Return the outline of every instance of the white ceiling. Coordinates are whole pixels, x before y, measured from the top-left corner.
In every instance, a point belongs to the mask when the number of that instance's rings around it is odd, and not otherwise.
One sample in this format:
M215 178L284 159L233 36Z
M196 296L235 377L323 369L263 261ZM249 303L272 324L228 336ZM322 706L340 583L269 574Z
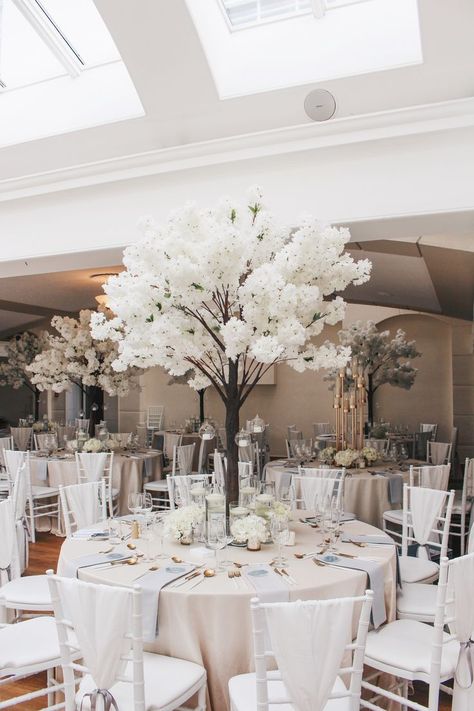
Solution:
M36 141L1 150L0 180L173 146L295 125L309 122L302 107L305 97L314 84L222 101L218 96L204 53L184 0L96 0L96 4L110 30L138 91L146 112L146 117ZM474 49L472 30L474 23L474 3L470 0L419 0L420 18L424 64L327 82L322 85L333 92L337 100L339 118L422 104L429 104L472 96Z

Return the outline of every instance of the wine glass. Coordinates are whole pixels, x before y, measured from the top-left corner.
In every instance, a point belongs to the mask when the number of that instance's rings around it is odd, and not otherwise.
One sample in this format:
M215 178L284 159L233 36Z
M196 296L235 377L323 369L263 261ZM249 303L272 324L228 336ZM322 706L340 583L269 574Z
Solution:
M135 519L138 513L142 507L143 501L143 494L138 492L131 492L128 496L128 508L133 515L134 519Z
M327 551L332 560L337 558L333 555L336 551L335 544L340 524L340 518L341 512L336 499L333 497L327 497L324 507L322 519L322 525L324 536L329 543Z
M274 565L279 566L283 566L287 565L287 560L282 553L282 546L288 539L288 521L284 518L273 515L271 519L271 531L273 540L278 546L278 553L277 557L274 561Z
M142 500L140 508L140 512L144 515L145 521L150 521L152 517L153 503L152 496L149 492L142 494Z
M155 556L155 559L160 559L167 558L167 556L164 552L164 531L166 514L162 513L158 513L154 515L152 523L152 528L153 534L157 541L158 545L157 547L158 551Z
M227 532L226 517L225 516L215 516L208 521L207 528L207 546L214 551L214 567L217 572L221 572L223 569L218 557L218 551L223 549L227 544Z

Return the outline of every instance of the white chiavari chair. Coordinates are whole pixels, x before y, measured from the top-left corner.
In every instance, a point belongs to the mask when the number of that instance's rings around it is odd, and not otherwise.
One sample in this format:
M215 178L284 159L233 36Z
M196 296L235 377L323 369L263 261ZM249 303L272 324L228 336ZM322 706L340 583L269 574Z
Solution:
M290 490L290 495L293 508L297 509L300 508L310 511L314 511L316 499L322 502L329 497L335 500L336 506L342 509L343 505L345 469L329 469L307 468L299 467L298 471L298 475L293 475Z
M33 430L31 427L10 427L10 433L13 439L14 445L17 450L21 451L25 451L31 449Z
M452 444L432 441L428 441L427 446L427 462L434 465L450 464L452 452Z
M189 505L195 503L192 492L193 487L201 485L206 486L214 483L214 478L213 474L201 474L199 475L167 475L167 481L169 500L169 506L171 510L180 507ZM199 495L202 499L202 494Z
M48 571L61 655L61 664L65 685L66 711L74 711L81 708L103 708L100 704L113 699L116 707L124 711L172 711L180 709L196 694L198 702L188 711L206 711L206 671L202 666L188 661L143 651L142 592L136 584L133 589L92 584L73 579L61 578ZM74 657L79 649L82 660L81 664L75 663ZM101 622L100 626L95 625L98 618Z
M83 483L59 487L61 506L61 511L63 519L65 533L68 538L75 532L81 529L90 527L100 522L106 521L107 517L107 506L108 502L105 479L101 479L100 481L84 482Z
M214 452L213 464L214 466L214 478L215 484L225 491L226 472L227 466L227 461L225 456L221 453L216 450Z
M87 433L89 432L90 423L90 419L88 418L75 418L75 426L76 430L81 430Z
M76 452L75 455L77 479L77 483L83 483L104 480L105 482L109 516L113 517L118 505L119 489L113 487L113 475L114 453L100 452L96 453Z
M174 455L175 448L182 445L182 441L183 435L178 433L165 432L163 436L163 453L165 461L165 470L168 469L169 470L172 466Z
M173 449L172 458L171 476L173 479L178 471L181 476L190 475L192 472L195 444L188 445L175 445ZM144 492L150 494L152 498L154 508L158 510L166 510L172 508L169 492L170 488L168 481L169 475L164 479L146 482L144 486ZM182 435L176 435L177 437L182 438Z
M260 480L261 476L261 465L260 450L258 442L252 442L246 446L238 446L238 458L240 462L252 463L253 472L257 475Z
M7 497L10 493L10 482L7 474L6 469L4 458L4 449L13 450L14 445L13 443L13 439L10 435L5 437L0 437L0 497Z
M195 443L186 445L175 446L173 451L172 470L172 474L173 476L177 474L183 475L192 474L193 461L194 457Z
M40 433L38 434L34 433L33 436L35 450L39 451L44 450L48 447L58 448L58 441L56 433L52 432L48 433Z
M364 596L324 600L301 601L282 603L261 603L258 598L252 598L251 605L255 667L255 673L243 674L229 679L229 691L232 711L267 711L281 709L306 708L312 711L355 711L359 706L364 659L364 652L369 623L373 593L368 590ZM352 642L352 625L354 619L358 621L356 638ZM271 660L276 662L277 671L270 671L267 664Z
M211 447L215 446L215 436L209 440L201 439L199 447L198 460L198 466L197 473L199 474L204 473L208 471L208 461Z
M466 547L466 537L471 527L472 511L472 505L474 498L474 458L466 458L465 463L462 490L455 490L455 495L453 507L453 516L457 519L451 522L451 527L450 536L460 538L460 554L464 555Z
M432 441L435 441L437 436L438 424L433 424L421 423L420 425L420 429L419 431L423 433L430 433L431 435Z
M162 429L163 425L164 405L158 405L156 406L149 406L147 410L146 424L148 429L153 431Z

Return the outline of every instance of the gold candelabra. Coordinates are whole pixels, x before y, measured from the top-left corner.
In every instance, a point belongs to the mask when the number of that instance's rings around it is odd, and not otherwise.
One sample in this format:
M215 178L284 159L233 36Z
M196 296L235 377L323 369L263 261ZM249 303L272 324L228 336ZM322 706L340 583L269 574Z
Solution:
M346 449L349 445L352 449L361 450L364 446L364 430L366 395L364 371L363 367L358 361L354 356L351 361L350 370L351 385L345 389L345 381L347 373L346 368L341 368L336 379L334 402L336 421L336 450Z

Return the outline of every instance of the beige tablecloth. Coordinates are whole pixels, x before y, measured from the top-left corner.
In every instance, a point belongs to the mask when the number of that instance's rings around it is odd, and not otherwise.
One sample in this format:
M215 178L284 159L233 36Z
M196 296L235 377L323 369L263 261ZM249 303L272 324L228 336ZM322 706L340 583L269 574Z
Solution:
M382 529L383 512L395 508L402 508L402 502L392 504L389 499L389 478L378 475L373 475L371 471L382 471L387 467L383 465L375 465L369 469L361 469L347 470L344 487L344 511L352 512L362 521ZM283 472L289 472L282 462L276 461L266 465L266 480L275 482L277 489ZM405 483L408 483L409 471L401 472ZM318 463L307 465L317 467Z
M165 654L202 664L206 668L208 676L209 711L225 711L229 709L227 686L229 678L237 674L254 671L250 602L256 591L245 582L237 589L225 572L213 578L206 579L194 589L188 589L192 582L176 589L165 588L160 592L159 615L159 636L153 644L146 646L149 651ZM367 575L360 571L316 566L311 559L297 560L292 553L313 551L321 542L321 534L308 526L297 522L290 525L296 532L296 546L283 549L290 560L288 569L298 584L288 588L290 600L321 599L362 594L367 586ZM393 620L395 616L395 555L393 546L376 546L360 548L346 542L337 548L348 553L379 559L384 569L386 607L388 619ZM147 570L147 563L133 566L118 566L111 569L94 570L94 568L80 569L79 575L81 579L97 583L131 585L141 572ZM66 561L100 550L104 543L68 539L63 544L58 565L59 575ZM274 545L266 545L258 552L249 552L244 548L228 547L225 557L241 563L269 562L276 554ZM176 543L165 542L165 551L170 555L179 555L187 560L192 559L203 560L199 547L184 547ZM345 524L344 532L350 535L377 533L374 528L357 521Z

